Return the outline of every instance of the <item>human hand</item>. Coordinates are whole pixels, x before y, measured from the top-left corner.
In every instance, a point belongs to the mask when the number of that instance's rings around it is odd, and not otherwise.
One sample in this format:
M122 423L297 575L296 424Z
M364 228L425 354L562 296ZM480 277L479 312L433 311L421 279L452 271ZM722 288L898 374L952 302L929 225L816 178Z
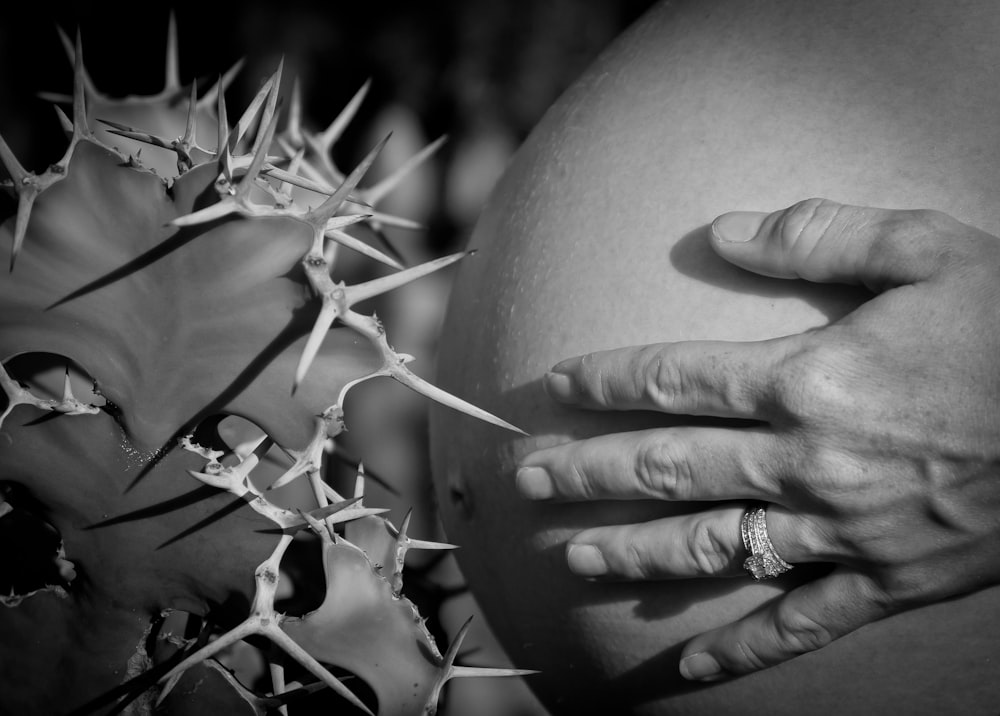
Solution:
M683 650L680 671L687 679L710 680L755 671L819 648L865 624L898 612L1000 582L1000 239L937 212L865 209L814 198L773 214L737 213L723 215L713 223L712 246L726 260L762 275L864 285L877 294L846 317L822 329L766 341L745 343L700 341L632 347L586 355L561 362L544 378L549 395L565 404L599 410L646 410L753 420L744 427L676 427L594 437L532 452L522 460L516 483L524 498L557 500L644 499L718 502L711 510L639 524L591 528L576 535L566 547L569 569L588 578L650 579L744 575L740 522L748 501L768 503L766 527L776 553L789 563L833 562L832 572L790 591L744 619L692 638Z

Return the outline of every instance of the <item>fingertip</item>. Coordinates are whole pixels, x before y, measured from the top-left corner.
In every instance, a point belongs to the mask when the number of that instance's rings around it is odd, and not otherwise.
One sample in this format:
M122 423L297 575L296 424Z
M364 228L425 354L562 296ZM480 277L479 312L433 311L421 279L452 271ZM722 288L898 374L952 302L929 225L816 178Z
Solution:
M711 226L711 233L714 240L720 244L746 243L752 240L758 235L768 213L737 211L723 214L715 219Z
M564 364L559 364L559 366L554 367L552 371L546 373L543 378L543 385L545 390L549 397L559 402L568 403L576 401L576 391L574 382L571 376L564 372L560 372L558 367Z
M601 551L595 545L582 543L571 543L567 545L566 557L569 568L576 575L587 578L594 578L607 575L609 570L608 565Z
M547 500L552 498L555 492L553 482L547 470L537 466L523 466L517 470L515 480L516 488L522 497L532 500Z
M726 678L726 674L719 663L711 653L703 651L699 651L683 657L680 662L679 669L681 675L685 680L707 682L716 681Z

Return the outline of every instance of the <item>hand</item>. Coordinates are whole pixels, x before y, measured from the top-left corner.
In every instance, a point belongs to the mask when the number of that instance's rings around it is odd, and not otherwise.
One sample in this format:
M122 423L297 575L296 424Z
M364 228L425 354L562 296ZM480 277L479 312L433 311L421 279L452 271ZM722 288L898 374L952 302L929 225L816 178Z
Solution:
M518 490L530 500L649 499L719 502L715 509L641 524L587 529L574 537L566 549L570 570L589 578L652 579L744 575L740 519L748 500L768 503L767 528L776 552L789 563L833 562L832 572L792 590L741 620L695 637L684 647L680 670L687 679L709 680L755 671L816 649L865 624L897 612L1000 582L1000 240L938 212L880 210L811 199L774 214L734 213L721 216L712 225L712 247L728 261L760 274L822 282L861 283L877 294L839 322L802 334L753 343L699 341L625 348L572 358L555 366L544 381L551 397L566 404L601 410L645 410L746 419L752 427L676 427L602 436L537 451L525 457L517 477Z

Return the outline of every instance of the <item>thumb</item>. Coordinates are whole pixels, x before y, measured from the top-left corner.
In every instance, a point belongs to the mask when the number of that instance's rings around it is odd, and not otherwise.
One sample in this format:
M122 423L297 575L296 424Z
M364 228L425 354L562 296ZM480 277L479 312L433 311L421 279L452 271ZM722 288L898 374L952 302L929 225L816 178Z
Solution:
M881 290L926 279L945 268L947 263L943 259L958 252L971 234L982 234L943 213L932 211L892 210L844 205L824 199L810 199L774 213L734 212L721 215L711 224L712 247L728 261L756 273L783 278L801 278L816 282L861 283L873 290Z
M796 588L740 620L693 638L684 647L679 667L683 678L699 681L712 681L754 672L821 648L868 623L884 618L894 611L894 607L881 595L881 591L868 577L846 569L837 569L828 576Z

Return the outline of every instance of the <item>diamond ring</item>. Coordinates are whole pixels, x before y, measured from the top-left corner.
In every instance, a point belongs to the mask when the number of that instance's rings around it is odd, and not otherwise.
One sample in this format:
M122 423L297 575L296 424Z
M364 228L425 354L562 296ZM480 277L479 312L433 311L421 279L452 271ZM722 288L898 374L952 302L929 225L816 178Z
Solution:
M757 581L776 577L792 569L792 565L783 560L776 551L768 536L766 520L766 505L751 505L744 513L741 520L741 534L744 546L749 554L743 564L744 569Z

